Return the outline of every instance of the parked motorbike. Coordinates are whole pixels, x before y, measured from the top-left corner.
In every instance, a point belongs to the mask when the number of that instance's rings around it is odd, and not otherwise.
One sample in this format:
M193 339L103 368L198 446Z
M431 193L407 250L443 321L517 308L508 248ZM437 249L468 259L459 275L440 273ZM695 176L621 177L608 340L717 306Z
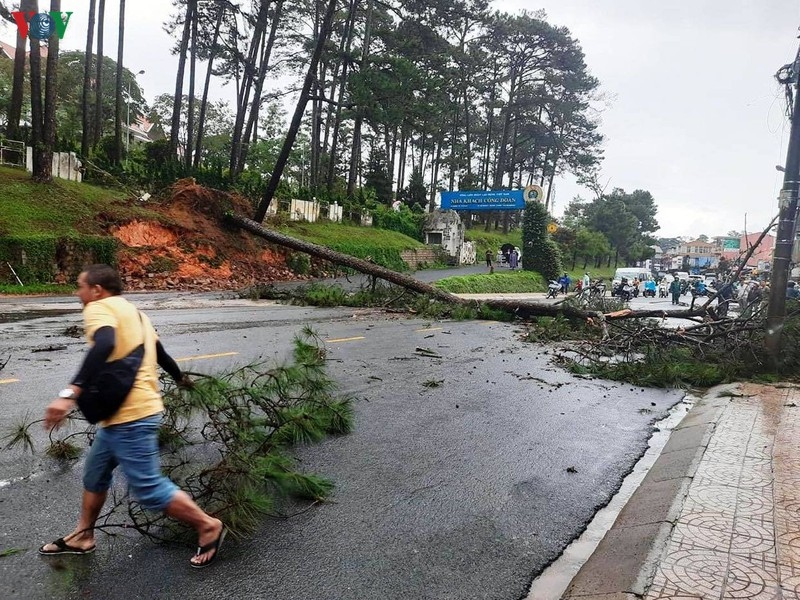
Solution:
M561 290L561 284L557 281L551 280L548 285L548 290L546 298L556 298L558 294Z
M635 289L634 286L626 282L620 282L614 290L613 295L618 297L626 302L630 301L634 297L634 293Z
M601 297L605 296L606 288L605 284L601 281L597 280L591 287L592 292L591 292L593 296Z

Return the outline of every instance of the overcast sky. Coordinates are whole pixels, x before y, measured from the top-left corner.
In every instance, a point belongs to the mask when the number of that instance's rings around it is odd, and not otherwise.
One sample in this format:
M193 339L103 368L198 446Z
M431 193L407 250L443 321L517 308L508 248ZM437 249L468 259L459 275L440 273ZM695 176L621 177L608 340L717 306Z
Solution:
M783 180L774 165L784 163L789 127L784 96L773 76L780 66L792 61L797 51L800 1L788 0L498 0L493 7L509 12L544 9L551 24L567 26L582 45L590 71L598 78L607 100L600 129L606 137L602 181L629 191L639 188L651 191L658 205L659 236L718 235L744 228L746 215L748 232L763 228L777 210L777 195ZM170 38L161 25L172 8L169 0L139 0L127 3L125 65L132 71L146 70L138 79L148 99L173 89L177 59L169 54ZM61 46L67 50L84 47L88 0L62 0L62 10L74 12ZM591 196L568 176L556 181L556 215L575 195ZM106 17L106 53L116 53L116 2L109 2ZM16 32L9 27L0 30L0 39L11 42ZM231 97L231 88L218 88L216 97Z

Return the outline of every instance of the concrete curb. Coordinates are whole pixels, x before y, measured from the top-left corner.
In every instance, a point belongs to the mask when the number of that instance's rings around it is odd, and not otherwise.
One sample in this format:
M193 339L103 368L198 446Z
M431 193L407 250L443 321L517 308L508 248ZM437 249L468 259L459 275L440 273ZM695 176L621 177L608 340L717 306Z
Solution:
M643 597L652 580L675 523L679 515L698 465L707 447L723 411L730 400L720 395L736 388L736 384L714 387L695 404L672 433L660 455L592 555L579 571L562 596L562 600L633 600Z

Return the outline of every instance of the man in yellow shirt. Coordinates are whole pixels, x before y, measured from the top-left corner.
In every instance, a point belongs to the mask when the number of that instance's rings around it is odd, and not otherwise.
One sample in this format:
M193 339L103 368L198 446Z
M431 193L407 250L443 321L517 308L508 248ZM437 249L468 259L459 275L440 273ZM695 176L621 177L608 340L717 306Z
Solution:
M177 382L188 383L175 362L164 350L149 319L121 296L122 286L118 273L108 265L92 265L79 275L77 294L84 306L84 324L90 348L76 377L45 410L45 428L57 429L76 405L75 401L92 378L105 363L125 357L140 345L144 343L144 356L131 390L116 413L99 424L97 434L86 458L83 481L84 488L80 516L74 532L38 549L42 555L87 554L95 550L94 525L105 502L114 469L120 465L128 480L131 494L147 509L164 511L169 516L191 525L198 533L198 550L189 562L193 568L205 568L216 559L226 533L223 522L207 514L185 493L161 473L157 435L164 408L158 386L157 366L162 366Z

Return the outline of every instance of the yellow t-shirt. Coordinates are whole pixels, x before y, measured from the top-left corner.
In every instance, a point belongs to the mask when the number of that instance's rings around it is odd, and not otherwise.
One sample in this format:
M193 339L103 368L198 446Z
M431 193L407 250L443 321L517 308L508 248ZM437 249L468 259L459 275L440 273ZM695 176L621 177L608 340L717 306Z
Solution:
M109 326L115 329L115 347L106 362L118 360L129 354L144 341L145 350L141 366L137 374L133 387L118 411L110 418L99 423L100 426L110 426L134 421L163 412L164 408L158 386L157 359L156 344L158 337L148 317L137 310L135 306L121 296L113 296L88 303L83 311L85 329L89 344L93 345L94 334L102 327Z

